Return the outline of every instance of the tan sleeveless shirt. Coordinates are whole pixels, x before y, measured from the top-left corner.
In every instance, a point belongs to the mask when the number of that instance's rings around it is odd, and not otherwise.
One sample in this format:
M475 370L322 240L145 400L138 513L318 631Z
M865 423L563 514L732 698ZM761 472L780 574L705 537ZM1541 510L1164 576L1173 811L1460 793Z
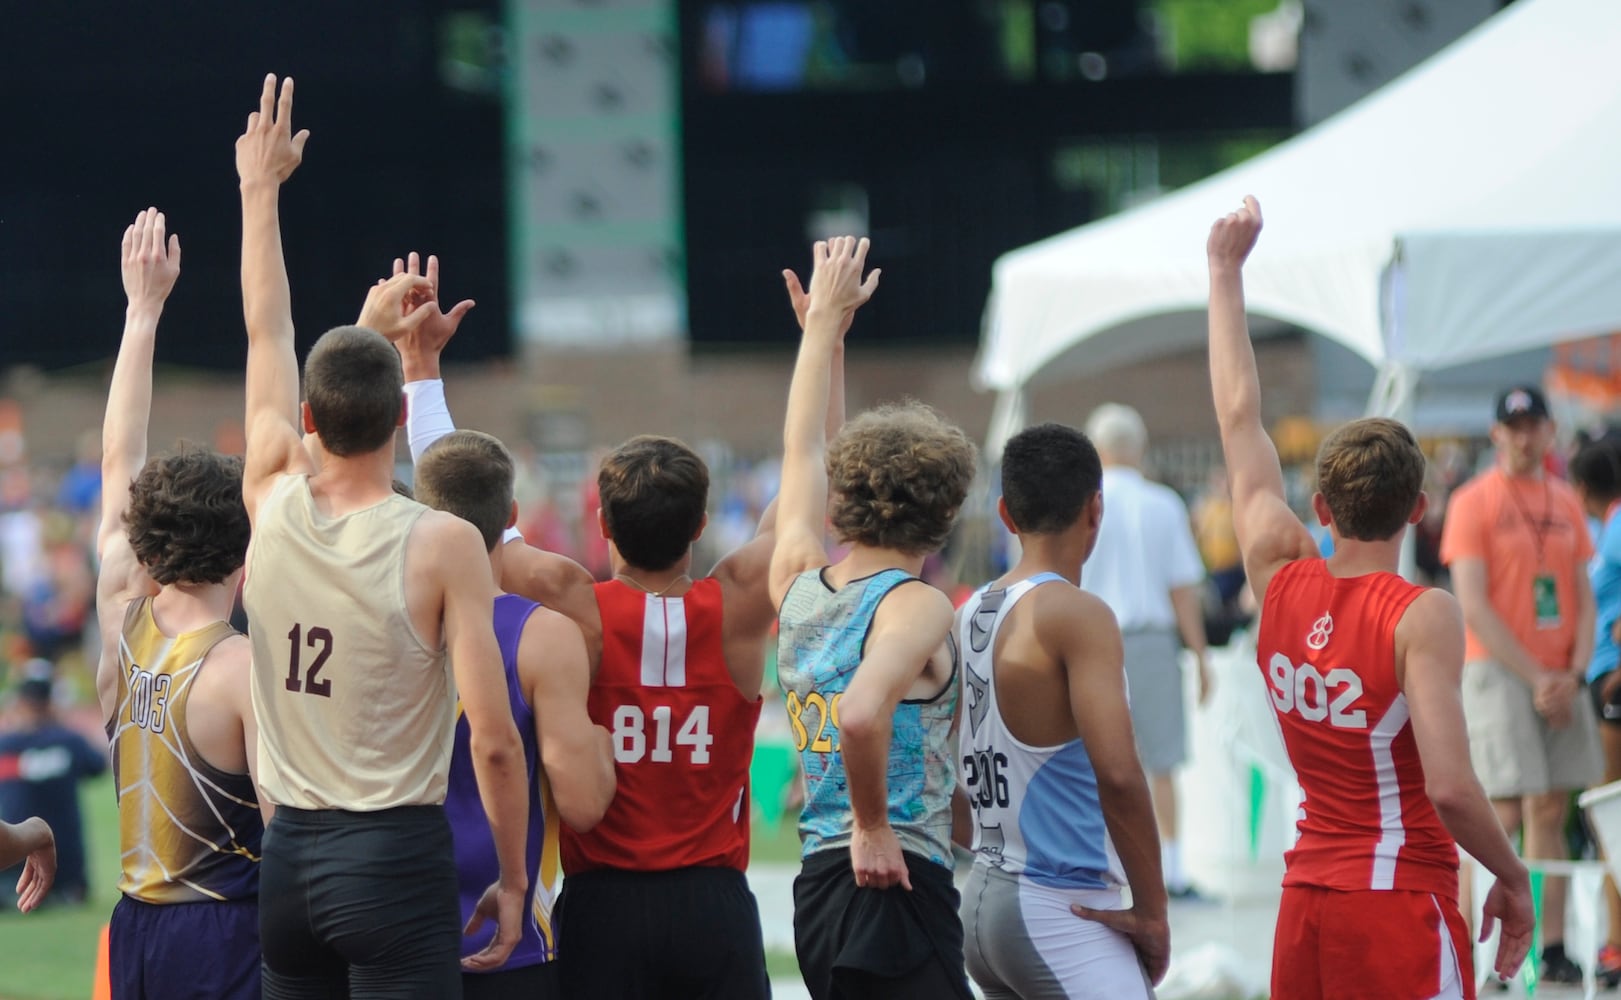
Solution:
M252 696L259 727L258 777L266 798L280 807L365 811L444 802L454 729L456 692L443 649L429 649L410 620L405 591L406 542L425 506L398 496L341 517L328 517L317 510L305 475L280 476L260 508L252 539L244 598L253 653Z

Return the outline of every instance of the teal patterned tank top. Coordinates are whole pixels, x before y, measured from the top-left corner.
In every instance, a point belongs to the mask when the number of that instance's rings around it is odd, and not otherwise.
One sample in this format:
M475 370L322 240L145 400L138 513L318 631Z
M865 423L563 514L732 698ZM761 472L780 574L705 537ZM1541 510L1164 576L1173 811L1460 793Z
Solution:
M888 570L850 582L836 591L825 582L819 570L809 570L794 579L780 611L777 669L794 737L806 777L806 798L799 825L803 856L847 846L852 838L853 817L838 728L838 704L862 660L866 638L879 604L895 587L917 578L901 570ZM895 713L887 767L888 816L903 849L949 868L953 866L950 804L955 782L952 730L959 696L955 653L950 681L934 699L900 702Z

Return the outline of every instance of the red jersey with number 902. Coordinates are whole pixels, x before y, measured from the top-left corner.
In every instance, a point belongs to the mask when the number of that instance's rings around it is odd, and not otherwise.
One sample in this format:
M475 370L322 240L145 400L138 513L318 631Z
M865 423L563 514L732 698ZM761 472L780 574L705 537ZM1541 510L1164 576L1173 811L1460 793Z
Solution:
M660 598L613 580L595 585L603 633L602 657L587 700L592 721L608 728L613 737L617 789L603 820L586 835L563 828L560 843L565 874L601 868L652 872L698 866L746 868L749 851L748 777L761 701L745 699L729 673L723 654L721 586L713 577L696 581L684 596Z
M1286 854L1285 886L1314 886L1338 890L1400 890L1426 892L1455 901L1458 889L1458 850L1431 805L1405 699L1396 679L1396 627L1411 603L1425 591L1392 573L1377 573L1351 578L1334 578L1323 559L1287 563L1270 581L1260 619L1258 659L1282 736L1304 796L1296 846Z

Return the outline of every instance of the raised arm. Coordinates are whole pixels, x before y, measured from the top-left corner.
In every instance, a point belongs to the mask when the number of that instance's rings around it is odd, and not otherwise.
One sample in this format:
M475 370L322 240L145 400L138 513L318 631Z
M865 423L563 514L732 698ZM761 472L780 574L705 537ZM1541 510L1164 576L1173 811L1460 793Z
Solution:
M513 719L500 652L491 626L495 588L483 539L472 525L449 514L434 511L424 515L411 543L422 533L427 563L437 568L443 585L445 642L463 712L469 724L471 755L480 796L490 823L499 863L499 878L480 901L472 922L474 927L493 917L499 927L489 947L462 962L469 970L486 971L502 965L519 939L530 874L525 869L528 779L521 742Z
M265 78L258 110L249 115L246 129L235 145L243 215L243 237L241 271L245 323L249 340L246 393L246 452L243 495L250 518L256 517L257 506L276 477L286 473L315 472L313 461L301 445L299 406L299 373L295 351L289 289L279 223L279 189L299 165L309 130L290 132L294 85L290 77L283 82L278 103L274 73Z
M438 299L440 268L436 255L427 257L427 294L418 307L424 314L420 322L393 341L401 357L407 397L407 438L414 463L432 444L456 429L448 408L441 368L442 352L456 332L463 317L475 306L472 300L462 300L448 313L441 311ZM501 590L536 601L567 616L591 638L601 633L593 588L594 578L582 566L563 556L529 546L515 529L509 529L503 541ZM395 260L395 275L416 275L421 257L413 251L407 261Z
M776 618L778 604L773 601L769 584L771 564L776 542L778 499L774 497L762 514L753 538L719 560L712 572L726 591L728 612L733 623L744 633L766 635ZM843 425L845 414L845 338L853 323L856 309L852 308L844 314L830 355L828 401L824 419L825 440L831 440ZM791 305L802 334L806 328L809 297L793 270L784 270L783 274ZM882 272L874 270L874 280Z
M1489 936L1494 920L1503 924L1494 970L1506 979L1517 971L1530 946L1534 915L1528 874L1508 840L1471 767L1467 732L1460 691L1464 654L1463 619L1455 599L1441 590L1428 590L1411 605L1398 625L1396 636L1403 692L1407 700L1413 733L1425 777L1425 791L1444 826L1465 852L1485 866L1497 879L1485 900L1481 940Z
M776 514L776 538L770 566L769 588L772 604L779 607L794 578L805 569L825 564L824 529L827 501L825 458L834 354L841 343L847 316L873 295L881 272L875 271L862 280L869 240L840 237L814 244L813 269L800 348L789 390L784 432L783 469Z
M560 819L576 832L586 833L598 823L609 807L617 786L611 734L606 728L592 723L589 714L590 665L580 628L561 614L542 607L529 618L519 645L519 673L533 710L540 756Z
M846 773L854 826L851 848L852 869L858 885L882 889L900 885L909 890L911 884L899 841L888 820L887 766L895 710L948 640L953 622L953 609L946 595L928 586L902 585L886 596L875 614L862 660L837 707L837 727Z
M154 208L141 212L124 233L121 250L121 272L127 300L126 319L108 395L102 434L102 497L96 544L99 567L96 596L102 650L95 680L104 721L110 720L116 708L118 660L117 640L129 600L158 590L139 564L128 540L124 522L132 483L145 463L152 391L152 370L156 331L163 307L179 275L181 251L178 235L166 235L164 215Z
M1209 310L1209 359L1213 395L1231 487L1234 525L1249 580L1259 602L1272 576L1285 562L1317 554L1310 535L1286 503L1280 460L1261 420L1259 380L1245 313L1242 268L1262 229L1261 209L1253 197L1246 197L1242 208L1216 221L1206 242L1210 281Z
M1138 951L1150 979L1157 983L1166 973L1170 956L1170 936L1157 828L1149 789L1137 752L1127 702L1120 630L1109 607L1092 595L1057 587L1038 588L1029 598L1039 600L1034 617L1054 634L1042 638L1065 669L1072 717L1092 763L1105 824L1131 888L1132 906L1129 910L1100 911L1074 905L1072 912L1127 934Z

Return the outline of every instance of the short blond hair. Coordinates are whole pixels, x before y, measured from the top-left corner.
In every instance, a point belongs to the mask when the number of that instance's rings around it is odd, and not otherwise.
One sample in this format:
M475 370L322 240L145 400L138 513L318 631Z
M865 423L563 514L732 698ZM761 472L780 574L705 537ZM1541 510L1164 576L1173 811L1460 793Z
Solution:
M826 463L832 497L831 522L839 540L916 555L931 554L944 546L976 471L976 448L963 431L925 404L910 401L867 411L845 424L830 444Z

